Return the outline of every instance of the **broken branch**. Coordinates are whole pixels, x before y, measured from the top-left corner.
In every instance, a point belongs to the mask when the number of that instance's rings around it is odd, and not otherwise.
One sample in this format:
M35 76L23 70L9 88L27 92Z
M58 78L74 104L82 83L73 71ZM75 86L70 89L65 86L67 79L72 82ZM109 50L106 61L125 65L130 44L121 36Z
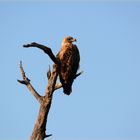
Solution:
M16 80L20 83L26 85L28 89L35 98L41 103L42 99L42 95L41 97L38 93L33 87L30 82L30 81L26 76L24 70L22 66L22 62L20 60L20 70L23 80Z
M61 83L57 83L55 86L55 89L54 90L60 89L62 86L62 84Z
M83 73L85 71L82 71L80 72L75 75L75 79Z

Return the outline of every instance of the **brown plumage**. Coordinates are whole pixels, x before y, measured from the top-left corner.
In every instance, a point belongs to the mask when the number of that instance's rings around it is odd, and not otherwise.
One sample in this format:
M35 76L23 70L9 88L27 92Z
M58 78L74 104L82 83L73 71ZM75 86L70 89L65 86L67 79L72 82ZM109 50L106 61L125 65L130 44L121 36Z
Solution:
M74 80L79 66L80 58L79 51L76 45L71 43L76 41L77 40L70 36L65 38L64 38L62 42L62 47L60 51L57 55L57 58L61 63L60 71L59 76L61 82L63 87L63 92L68 95L70 95L70 94L72 90L72 84Z

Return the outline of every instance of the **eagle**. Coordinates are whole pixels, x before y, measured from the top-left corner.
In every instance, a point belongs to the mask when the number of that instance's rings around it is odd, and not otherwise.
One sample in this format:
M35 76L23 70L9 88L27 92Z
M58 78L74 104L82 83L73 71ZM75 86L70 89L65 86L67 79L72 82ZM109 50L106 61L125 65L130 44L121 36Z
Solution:
M77 46L72 43L78 41L74 38L70 36L66 37L62 40L62 46L59 52L56 57L57 59L60 63L60 67L59 78L63 88L63 92L67 95L71 95L70 94L72 91L72 86L73 82L76 77L76 74L79 67L80 57L79 51L77 47Z

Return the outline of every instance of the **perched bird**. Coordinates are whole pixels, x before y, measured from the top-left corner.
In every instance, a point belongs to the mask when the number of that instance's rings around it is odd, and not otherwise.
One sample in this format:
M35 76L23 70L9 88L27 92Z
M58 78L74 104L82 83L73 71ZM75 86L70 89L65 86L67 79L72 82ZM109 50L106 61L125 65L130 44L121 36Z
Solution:
M80 57L79 51L77 47L73 42L76 42L76 39L70 36L66 37L65 37L62 42L62 46L60 51L59 52L56 57L60 62L60 71L59 75L60 81L62 84L63 88L63 92L69 96L72 91L72 86L73 82L76 77L76 74L79 67Z

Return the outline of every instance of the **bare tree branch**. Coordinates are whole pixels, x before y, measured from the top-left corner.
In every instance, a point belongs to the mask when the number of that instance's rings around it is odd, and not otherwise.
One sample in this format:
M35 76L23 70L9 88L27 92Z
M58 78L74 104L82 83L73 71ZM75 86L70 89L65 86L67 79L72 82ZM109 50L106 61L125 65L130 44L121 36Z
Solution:
M37 119L31 136L30 140L45 140L43 139L49 137L53 134L46 134L46 128L48 117L49 112L51 105L53 96L53 92L56 90L61 88L63 84L59 83L56 84L56 81L59 73L59 76L61 76L60 71L60 66L61 64L57 59L53 53L51 49L43 45L33 42L33 43L22 46L26 48L33 47L38 48L44 51L50 58L54 63L52 71L50 70L50 66L47 74L48 80L48 84L45 91L45 95L44 96L40 96L37 92L33 87L30 82L30 81L26 76L24 70L22 66L22 62L20 62L20 71L22 76L22 80L18 80L19 83L26 85L29 90L32 94L40 103L40 107ZM76 78L82 74L84 72L80 72L76 74L75 77Z
M52 134L48 134L50 135L46 135L45 138L52 136Z
M36 121L36 124L35 124L33 132L30 140L44 140L45 137L48 137L52 135L46 135L45 131L46 129L47 119L49 111L51 106L53 94L55 88L56 80L58 75L57 71L57 67L53 67L52 74L51 72L51 77L49 78L48 85L46 89L46 93L41 104L38 117Z
M47 73L48 81L50 79L51 75L51 70L49 65L49 69Z
M75 75L75 79L83 73L85 71L82 71L80 72Z
M35 98L41 103L42 99L42 95L41 97L33 87L30 82L30 81L26 76L24 70L22 66L22 62L20 60L20 70L23 80L16 80L20 83L26 85L28 89Z
M62 88L62 84L61 83L57 83L55 86L55 87L54 91L55 90Z
M41 44L39 44L35 42L33 42L33 43L25 45L22 46L26 48L33 47L35 47L40 49L43 50L47 55L48 53L48 55L55 64L58 64L59 63L56 58L51 49L48 47Z
M57 77L58 75L58 71L57 73L58 68L57 65L54 65L53 68L52 73L51 73L49 68L49 72L52 74L50 74L48 82L47 91L44 97L40 96L35 90L31 84L29 79L27 78L23 68L22 66L22 62L20 62L20 70L22 77L23 80L18 80L19 83L26 85L29 90L32 94L40 103L40 108L37 120L36 121L32 135L30 139L31 140L44 140L44 138L50 137L52 134L47 135L45 131L46 131L46 127L48 114L50 109L53 95L54 90L59 89L61 86L61 84L56 84Z

